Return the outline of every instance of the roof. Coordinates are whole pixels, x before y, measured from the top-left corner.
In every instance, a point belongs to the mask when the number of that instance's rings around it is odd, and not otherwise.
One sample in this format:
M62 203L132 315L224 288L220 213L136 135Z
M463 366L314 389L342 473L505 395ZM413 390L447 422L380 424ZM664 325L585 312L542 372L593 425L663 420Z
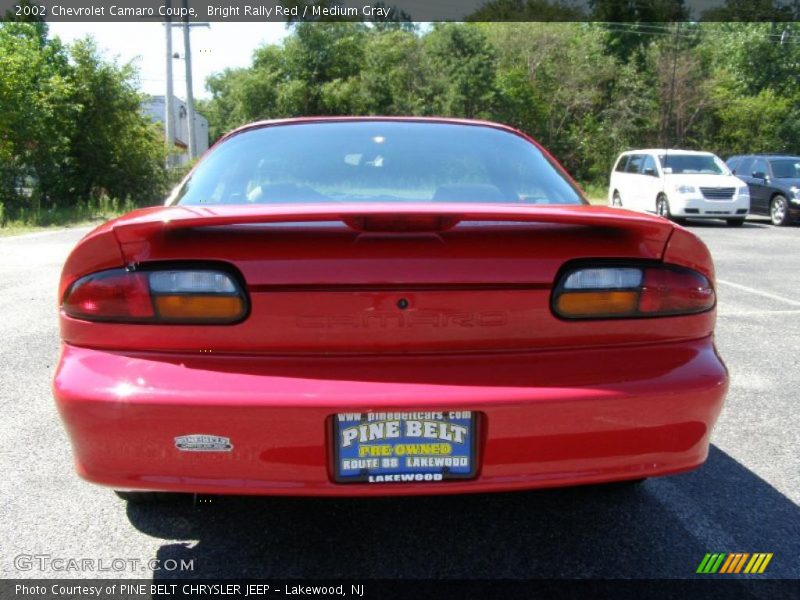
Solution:
M735 155L730 157L729 160L733 158L756 158L777 159L800 160L800 156L795 155L775 154L743 154L741 155Z
M307 124L333 122L383 122L432 123L481 126L502 130L513 133L530 141L541 148L537 142L522 132L510 126L492 121L460 118L409 116L315 116L311 117L301 117L256 121L239 127L229 132L222 137L226 138L247 130L280 125Z
M625 154L650 153L655 154L677 154L702 155L713 155L713 153L708 151L704 151L688 150L673 148L666 149L662 148L650 148L648 149L639 149L631 150L621 153Z

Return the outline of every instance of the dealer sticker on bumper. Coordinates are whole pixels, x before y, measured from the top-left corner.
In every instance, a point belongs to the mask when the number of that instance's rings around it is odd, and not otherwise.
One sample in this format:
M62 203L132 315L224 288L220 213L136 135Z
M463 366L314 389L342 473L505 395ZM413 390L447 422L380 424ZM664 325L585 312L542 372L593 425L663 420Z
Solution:
M449 479L474 477L476 471L475 456L475 413L470 411L452 411L436 412L411 412L340 413L334 416L334 441L335 479L339 482L387 483L392 482L433 482Z

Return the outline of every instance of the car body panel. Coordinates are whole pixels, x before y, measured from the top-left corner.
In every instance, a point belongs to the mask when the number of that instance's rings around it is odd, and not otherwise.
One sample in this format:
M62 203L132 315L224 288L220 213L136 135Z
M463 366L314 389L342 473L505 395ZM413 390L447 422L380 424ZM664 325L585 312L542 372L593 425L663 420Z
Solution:
M719 413L728 378L709 338L688 342L615 349L452 355L432 360L429 356L313 357L303 358L137 354L106 352L64 345L54 384L58 407L72 439L78 472L90 481L125 489L148 489L213 493L313 495L414 494L496 491L644 477L694 468L705 460L711 428ZM475 480L419 484L336 484L331 480L329 419L337 412L387 410L471 410L479 413L479 475ZM231 452L182 452L175 447L175 438L186 434L211 434L230 438Z
M706 459L711 431L720 411L728 383L727 372L713 345L715 306L706 306L701 313L643 318L571 320L558 317L552 305L555 290L564 273L578 265L692 268L714 286L713 262L706 246L693 234L656 216L580 204L568 206L485 203L367 203L175 206L140 209L98 227L79 242L65 263L58 292L62 300L81 277L109 269L222 268L241 283L249 307L244 319L231 325L95 322L60 313L62 347L52 390L72 443L78 474L91 481L119 489L242 494L315 495L395 495L497 491L642 478L697 468ZM476 415L477 473L472 479L435 482L375 484L337 482L333 472L333 418L339 413L390 411L470 411ZM227 136L245 135L254 128L326 122L324 118L252 124ZM436 122L500 128L530 141L524 134L493 124L436 118ZM212 448L190 452L193 438L211 440Z
M568 262L590 256L608 260L659 260L673 228L663 220L596 207L455 205L445 206L417 205L391 206L369 205L345 206L172 208L146 209L106 225L119 241L123 259L115 266L200 261L230 265L240 273L250 295L251 313L244 322L224 327L197 327L126 323L124 340L116 334L120 324L86 321L61 314L61 335L66 342L82 346L113 349L272 353L465 351L494 350L685 339L711 333L714 314L693 315L668 327L652 322L591 322L578 329L550 314L550 291L560 269ZM414 219L427 214L460 222L444 231L403 232L357 231L341 221L387 216ZM94 254L85 256L80 245L67 261L61 295L76 278L96 268ZM410 305L402 313L394 306L403 297ZM700 248L695 263L709 262Z

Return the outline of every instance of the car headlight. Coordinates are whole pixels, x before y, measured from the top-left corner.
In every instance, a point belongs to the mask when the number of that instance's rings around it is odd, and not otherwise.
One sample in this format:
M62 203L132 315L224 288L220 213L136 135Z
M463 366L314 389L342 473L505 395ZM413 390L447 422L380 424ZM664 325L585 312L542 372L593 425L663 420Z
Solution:
M794 197L790 199L794 202L799 203L800 203L800 187L794 186L789 189Z
M695 187L690 185L676 185L674 189L675 189L676 192L683 194L691 194L696 192Z
M749 197L749 190L748 186L743 186L739 187L737 192L739 196L745 196Z

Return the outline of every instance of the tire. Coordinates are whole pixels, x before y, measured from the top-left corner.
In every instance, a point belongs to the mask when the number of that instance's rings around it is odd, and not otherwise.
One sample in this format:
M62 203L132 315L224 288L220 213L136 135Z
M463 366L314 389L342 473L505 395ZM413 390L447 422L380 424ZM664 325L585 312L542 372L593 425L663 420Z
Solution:
M612 207L622 207L622 202L621 197L618 191L616 189L613 193L612 198Z
M679 225L686 225L686 219L682 217L677 217L671 214L668 200L665 195L662 194L658 196L656 203L656 214Z
M169 502L175 500L176 494L172 494L161 492L150 492L128 491L123 491L115 490L115 494L120 498L131 504L157 504Z
M788 225L790 221L788 200L782 195L778 194L773 197L770 204L770 218L773 225L778 226L784 226Z
M659 195L656 200L656 214L668 220L672 220L672 217L669 206L669 203L665 195Z
M745 219L741 218L737 219L727 219L726 222L728 226L735 227L739 227L743 225L745 221Z

